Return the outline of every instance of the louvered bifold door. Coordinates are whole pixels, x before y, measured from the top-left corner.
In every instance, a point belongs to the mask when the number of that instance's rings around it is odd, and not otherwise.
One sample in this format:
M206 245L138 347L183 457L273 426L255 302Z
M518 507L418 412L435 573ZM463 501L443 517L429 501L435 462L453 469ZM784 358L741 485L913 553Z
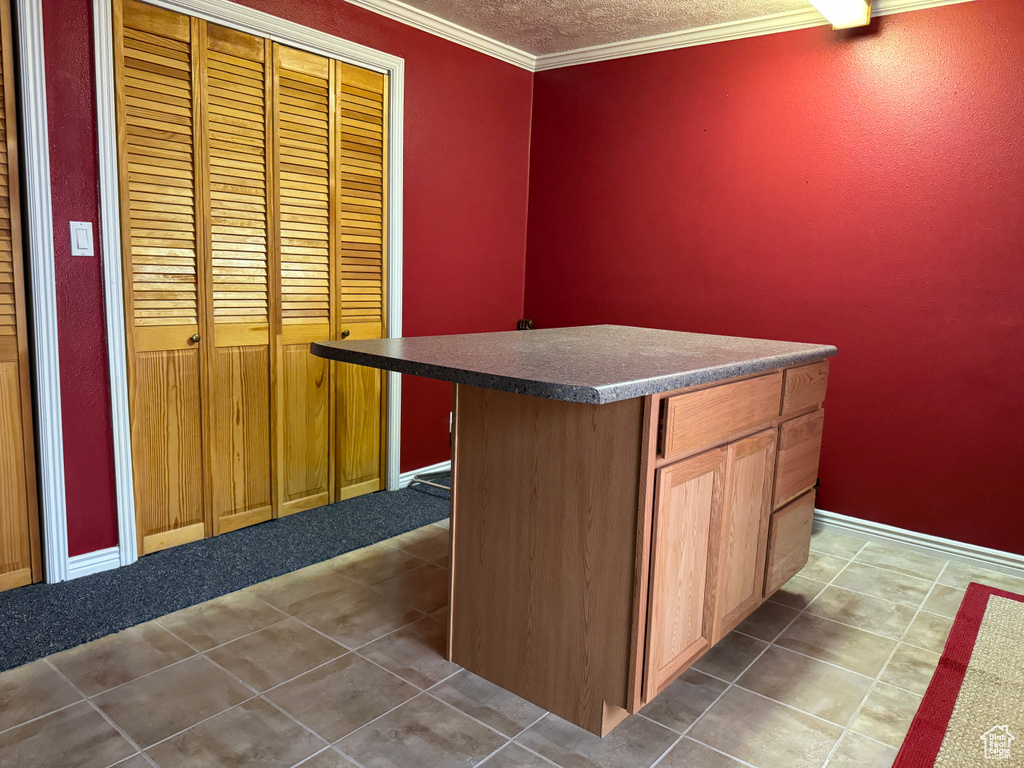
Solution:
M387 129L386 96L387 80L383 75L336 61L335 93L336 149L336 176L339 200L337 272L341 298L335 338L372 339L384 337L385 301L386 201L385 196ZM336 455L338 498L345 498L381 489L382 476L383 372L377 369L335 362L337 416Z
M209 214L206 247L209 285L208 310L213 322L208 399L213 533L222 533L272 518L271 460L270 313L274 298L270 289L270 239L267 158L269 103L270 44L262 39L203 22L202 105L206 174L202 174Z
M41 578L29 367L19 208L17 130L15 119L14 74L10 7L5 0L0 3L0 43L2 58L0 77L0 590L26 585Z
M332 498L332 443L334 435L334 399L331 386L331 363L309 353L309 343L333 337L332 276L333 250L331 223L335 213L330 170L332 157L331 88L332 71L331 60L275 44L274 143L279 210L280 310L277 341L279 514L285 515L328 503Z
M121 199L134 483L138 533L143 554L206 536L204 489L205 468L201 408L201 329L205 327L204 276L197 258L197 232L205 229L203 206L197 200L195 172L199 134L194 129L197 89L193 66L197 20L130 0L114 6L122 15L122 24L115 24L115 64L117 68Z

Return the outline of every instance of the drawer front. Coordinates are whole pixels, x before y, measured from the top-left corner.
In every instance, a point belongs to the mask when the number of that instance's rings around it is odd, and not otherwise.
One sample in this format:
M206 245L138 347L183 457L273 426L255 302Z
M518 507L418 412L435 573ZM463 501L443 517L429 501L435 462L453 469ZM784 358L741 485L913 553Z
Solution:
M769 534L764 596L769 597L806 565L809 555L809 550L813 521L815 494L811 491L771 515Z
M663 458L673 458L701 448L710 447L724 443L732 436L762 426L768 426L779 414L783 372L779 372L670 397L667 402L664 440L662 454Z
M824 413L821 409L783 423L779 426L779 444L773 508L777 509L792 499L813 487L817 477Z
M828 360L814 364L788 369L784 373L783 397L781 414L785 417L824 402L826 392L828 375Z

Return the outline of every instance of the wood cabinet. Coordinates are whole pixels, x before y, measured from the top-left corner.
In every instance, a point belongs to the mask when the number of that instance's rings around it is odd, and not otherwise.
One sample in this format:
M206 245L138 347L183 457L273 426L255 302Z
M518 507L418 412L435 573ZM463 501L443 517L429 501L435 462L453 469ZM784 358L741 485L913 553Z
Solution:
M385 76L134 0L115 0L115 61L133 464L139 546L143 554L381 488L384 389L381 371L332 368L308 352L311 341L384 337L387 84Z

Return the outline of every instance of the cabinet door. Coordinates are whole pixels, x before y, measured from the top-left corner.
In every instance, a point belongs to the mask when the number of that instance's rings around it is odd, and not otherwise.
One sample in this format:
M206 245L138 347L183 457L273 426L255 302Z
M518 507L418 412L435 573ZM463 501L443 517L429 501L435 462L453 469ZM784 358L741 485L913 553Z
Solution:
M711 645L713 630L713 584L716 568L727 449L719 448L660 469L657 476L653 529L651 576L649 594L647 657L645 667L645 694L649 702L679 673Z
M715 606L715 641L725 635L761 602L775 455L776 430L768 430L731 444L728 448L724 501L720 534L718 572Z

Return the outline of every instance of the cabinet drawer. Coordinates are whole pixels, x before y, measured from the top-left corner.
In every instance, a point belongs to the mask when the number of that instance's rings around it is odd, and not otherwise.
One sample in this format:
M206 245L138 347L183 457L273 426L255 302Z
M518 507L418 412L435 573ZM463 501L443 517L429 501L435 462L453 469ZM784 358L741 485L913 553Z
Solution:
M781 412L784 417L818 404L824 401L826 392L828 375L828 360L822 362L785 370L784 376L782 408Z
M729 437L762 426L769 425L779 412L782 386L782 371L779 372L670 397L667 402L662 457L673 458L701 448L710 447L726 442Z
M806 565L809 555L809 548L813 522L815 495L812 490L771 515L770 523L764 596L770 596Z
M816 482L822 434L824 413L821 409L783 423L779 426L779 444L773 508L777 509L792 499L813 487Z

